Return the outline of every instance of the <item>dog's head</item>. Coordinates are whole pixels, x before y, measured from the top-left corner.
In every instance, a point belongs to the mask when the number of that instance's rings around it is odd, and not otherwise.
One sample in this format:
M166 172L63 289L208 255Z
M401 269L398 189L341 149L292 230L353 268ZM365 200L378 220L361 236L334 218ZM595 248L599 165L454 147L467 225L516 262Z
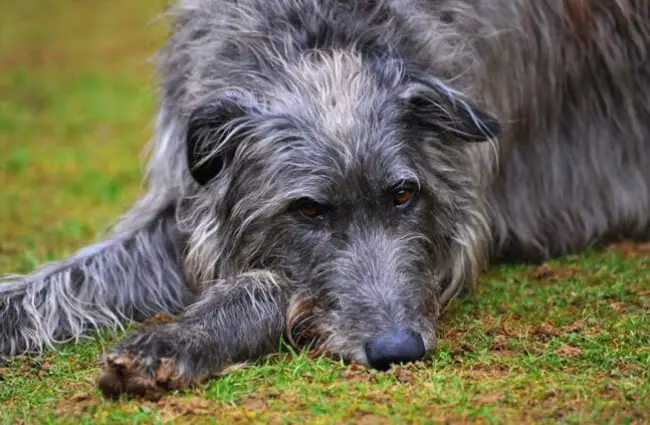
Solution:
M189 172L200 187L197 197L203 205L204 218L191 241L195 264L208 265L213 276L225 277L248 269L265 268L283 275L294 287L288 322L293 332L314 337L321 349L381 369L396 361L419 360L435 342L435 324L443 301L466 279L471 279L479 260L482 240L487 227L480 208L480 193L473 170L483 144L501 131L497 121L434 78L411 69L397 61L364 58L353 54L335 52L306 55L300 62L286 65L282 75L262 92L243 90L223 92L194 111L187 127L187 154Z

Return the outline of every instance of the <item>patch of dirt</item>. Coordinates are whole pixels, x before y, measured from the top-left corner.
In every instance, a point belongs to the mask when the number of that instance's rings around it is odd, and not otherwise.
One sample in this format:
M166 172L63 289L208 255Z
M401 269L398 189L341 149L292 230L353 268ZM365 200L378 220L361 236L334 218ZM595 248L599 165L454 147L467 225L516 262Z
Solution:
M490 350L501 351L506 349L508 345L508 338L504 335L496 335L490 345Z
M494 393L482 394L474 398L475 402L479 404L484 405L499 403L505 400L505 394L502 392L492 392Z
M536 280L555 281L573 277L579 276L583 274L580 270L573 268L555 268L547 264L542 264L536 268L533 272L528 275L529 279Z
M551 399L556 397L557 396L557 392L554 390L550 390L545 393L540 397L542 401Z
M394 366L391 370L392 375L395 377L398 382L406 384L413 384L416 382L417 378L413 371L414 368L413 365L405 365L403 366Z
M540 341L545 342L549 340L554 337L561 335L561 330L555 327L549 323L543 323L545 324L538 325L533 328L530 333L530 338L535 341Z
M526 402L526 406L531 410L530 415L535 422L540 421L544 421L550 419L557 421L562 419L572 412L579 409L579 405L577 401L572 405L565 405L566 401L564 401L560 398L557 397L561 395L559 391L551 390L546 392L540 397L536 399L531 399Z
M376 374L372 374L367 372L365 373L357 373L350 371L344 371L342 375L343 379L347 382L355 382L376 383L378 378Z
M452 326L444 335L443 339L449 340L453 342L457 341L459 339L463 336L469 331L465 328L461 326L455 327ZM447 323L442 323L441 326L447 325L451 326L451 324Z
M99 398L90 393L80 392L68 397L64 400L57 402L55 406L56 417L77 417L82 415L90 409L99 405L101 401Z
M634 364L630 364L624 363L617 367L617 368L620 373L624 375L635 375L639 374L643 372L643 370L641 366Z
M370 383L376 383L378 378L376 374L370 372L370 370L363 366L355 362L351 362L341 376L346 382L358 381Z
M388 420L384 417L378 415L372 414L366 414L354 422L358 425L379 425L388 424Z
M609 304L610 308L615 312L621 312L626 306L626 304L625 303L617 302L612 302L610 303Z
M21 376L25 375L32 376L36 375L42 378L46 376L51 368L51 364L47 358L38 357L26 355L27 356L18 356L12 359L9 364L10 368L7 368L5 373L0 373L0 377L3 376L8 377L10 374L16 376Z
M470 379L480 381L487 379L499 379L507 376L509 372L507 366L500 364L475 364L467 367L460 372L461 375Z
M640 307L650 311L650 290L645 290L641 291L638 291L635 295L640 298L639 301Z
M512 338L524 338L528 336L527 332L529 327L521 323L520 322L521 318L515 315L509 316L505 315L499 318L495 318L491 316L487 316L486 320L483 320L481 326L484 335L495 338L497 344L503 342L503 336L507 339Z
M528 400L522 408L526 409L530 420L519 422L524 423L549 422L549 419L556 423L572 415L577 415L569 421L573 422L578 417L587 417L594 413L591 409L587 400L576 394L567 398L562 392L552 390L539 397ZM608 400L598 414L598 420L604 423L618 423L643 424L647 423L647 413L641 412L637 405L613 404L612 399L619 399L623 396L611 385L605 384L599 395L602 400Z
M466 353L472 353L474 350L474 346L468 342L462 341L461 342L455 343L450 351L450 354L454 357L462 355Z
M469 419L467 413L459 414L450 413L446 413L436 418L434 423L438 423L446 425L463 425L472 424L476 423L475 420Z
M44 360L40 365L37 375L41 378L46 376L51 368L51 364L46 360Z
M583 320L579 320L569 325L567 325L562 328L562 332L567 333L580 333L586 329L587 325L585 321Z
M582 350L580 348L571 346L566 344L564 344L553 352L557 354L561 357L566 358L570 358L578 356L582 354Z
M512 358L517 357L518 353L512 350L496 350L489 353L488 357L492 359L499 360L503 358Z
M164 422L177 420L182 417L191 416L212 416L218 409L219 403L207 400L197 397L186 398L182 397L166 397L154 404L160 411L161 418Z
M380 390L376 392L368 394L364 397L368 401L377 404L385 405L394 402L394 399L388 394ZM423 385L427 386L427 384L430 386L433 384L426 383Z
M291 406L292 411L298 411L306 409L304 402L300 398L294 394L284 391L280 392L276 390L271 389L264 392L263 397L261 395L257 398L264 403L272 408L277 405L286 406ZM250 405L254 405L254 403Z
M608 384L606 384L602 390L600 392L600 396L604 399L614 399L620 397L620 394L618 390L612 386Z
M239 403L238 404L242 407L247 410L259 410L263 409L266 405L266 403L261 398L257 398L251 396L244 399Z
M283 425L284 423L282 417L278 415L273 415L275 416L270 417L267 422L267 425Z
M622 242L608 245L606 249L611 251L615 251L628 258L633 259L640 257L647 256L650 252L650 243L646 242L641 243L633 242Z

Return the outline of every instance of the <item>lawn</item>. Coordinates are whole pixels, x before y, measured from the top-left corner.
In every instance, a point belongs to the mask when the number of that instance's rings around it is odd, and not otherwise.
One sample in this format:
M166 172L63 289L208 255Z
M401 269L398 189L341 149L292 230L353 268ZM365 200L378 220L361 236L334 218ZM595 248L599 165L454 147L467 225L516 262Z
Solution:
M542 266L494 267L482 278L477 295L457 302L446 314L439 330L440 343L422 363L378 373L282 348L280 355L232 372L191 391L171 394L157 402L103 400L95 386L98 354L117 336L92 335L80 345L66 345L39 358L18 358L0 370L0 423L294 423L605 423L638 424L650 422L650 244L620 244L552 261ZM164 39L167 28L153 20L164 7L163 0L32 0L1 3L0 15L0 273L25 272L41 262L61 258L88 243L139 195L142 170L140 153L151 134L155 97L151 57Z

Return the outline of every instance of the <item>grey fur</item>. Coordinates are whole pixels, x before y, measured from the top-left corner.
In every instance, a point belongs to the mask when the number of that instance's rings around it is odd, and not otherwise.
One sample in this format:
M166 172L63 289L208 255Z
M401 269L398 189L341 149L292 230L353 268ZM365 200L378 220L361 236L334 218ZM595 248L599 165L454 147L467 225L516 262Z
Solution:
M488 260L538 261L617 238L647 239L650 228L650 67L650 9L647 0L593 3L576 0L393 0L342 2L319 0L182 0L171 12L175 19L171 38L160 54L161 102L147 175L148 192L116 226L115 236L65 261L0 287L0 355L39 350L63 336L77 337L90 326L116 325L160 311L175 312L188 307L177 321L133 334L105 355L101 386L107 394L160 395L166 388L187 385L212 375L233 361L253 360L271 351L286 326L291 341L312 340L323 350L366 364L365 342L394 328L411 329L421 334L427 349L435 345L435 326L441 310L467 286L474 284ZM392 206L389 187L406 180L419 189L417 198L403 210ZM333 206L320 220L301 218L295 200L307 197Z
M0 355L4 356L37 351L71 339L78 339L86 331L106 326L116 329L131 319L141 320L159 312L168 313L178 313L195 298L183 280L180 265L183 240L176 227L174 218L164 210L139 229L121 232L103 242L84 248L67 260L46 265L25 278L9 277L10 281L0 285ZM135 282L147 282L147 285L136 285Z

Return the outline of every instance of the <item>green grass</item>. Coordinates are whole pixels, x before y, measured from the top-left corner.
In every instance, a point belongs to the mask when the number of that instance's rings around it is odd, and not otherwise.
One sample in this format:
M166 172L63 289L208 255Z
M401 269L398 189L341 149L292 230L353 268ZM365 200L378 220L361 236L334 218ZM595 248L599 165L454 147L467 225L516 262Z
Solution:
M278 356L230 373L189 392L169 395L157 403L124 400L116 402L103 400L95 388L98 354L117 337L91 335L79 345L69 344L40 358L17 359L0 371L0 423L159 423L169 421L196 423L432 423L648 423L650 415L650 245L623 245L556 260L541 268L531 266L494 268L482 279L477 297L458 301L444 317L439 331L440 343L425 362L386 373L370 372L324 358L311 359L304 353L294 353L284 348ZM90 241L138 196L141 172L139 154L150 135L155 102L149 59L164 38L165 28L149 23L163 7L163 1L33 0L25 2L3 2L0 12L0 272L24 272L43 261L61 258Z

